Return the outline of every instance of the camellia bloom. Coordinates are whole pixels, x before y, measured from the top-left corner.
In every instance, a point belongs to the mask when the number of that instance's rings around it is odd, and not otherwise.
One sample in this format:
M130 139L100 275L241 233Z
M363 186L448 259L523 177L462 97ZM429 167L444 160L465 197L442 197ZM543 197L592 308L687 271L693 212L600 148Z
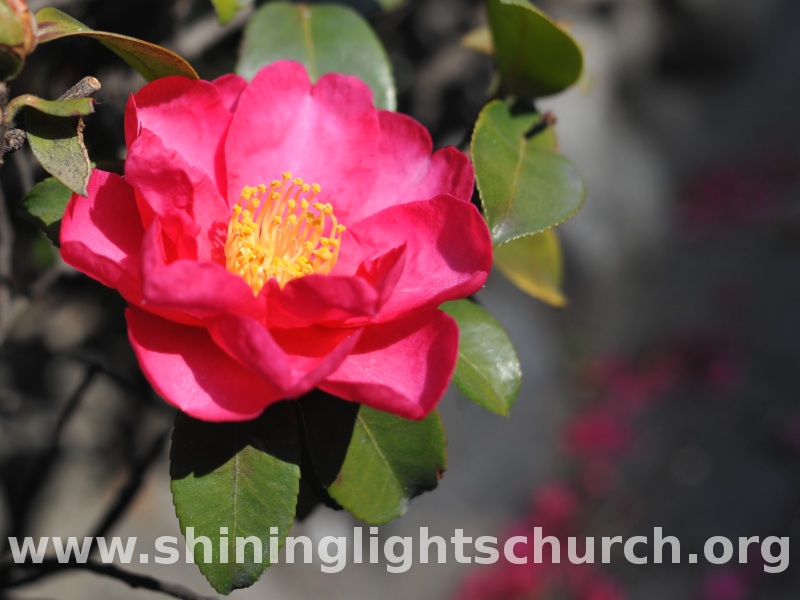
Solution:
M171 76L148 84L128 101L124 125L128 150L124 177L94 170L87 197L72 196L61 226L61 250L64 261L120 292L130 305L126 312L130 340L147 379L166 400L196 418L211 421L235 421L256 418L270 403L304 394L315 387L342 398L410 418L423 418L436 405L449 383L457 356L458 330L454 320L437 308L442 302L469 296L483 285L491 265L491 238L480 213L470 202L474 175L467 157L451 147L432 153L431 138L422 126L407 116L373 108L370 89L355 77L329 73L312 86L301 64L283 61L262 69L250 83L232 74L209 83Z

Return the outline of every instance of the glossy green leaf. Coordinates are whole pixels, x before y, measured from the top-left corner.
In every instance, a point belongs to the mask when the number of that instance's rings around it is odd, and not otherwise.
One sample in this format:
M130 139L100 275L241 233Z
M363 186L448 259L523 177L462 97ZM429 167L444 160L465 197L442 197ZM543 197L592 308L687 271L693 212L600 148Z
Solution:
M505 92L523 96L534 97L546 96L562 91L576 82L581 74L583 62L581 50L572 37L542 12L525 0L488 0L487 7L489 25L493 35L497 67L501 77L502 87Z
M46 114L31 108L25 108L25 122L27 138L34 155L46 171L55 177L74 192L85 196L91 172L91 166L83 140L83 124L80 117L58 117Z
M93 113L95 101L91 98L80 98L60 100L46 100L30 94L26 94L13 98L9 103L6 110L6 116L9 121L13 120L17 113L26 106L48 115L63 117L71 117L84 116Z
M72 191L53 177L49 177L34 185L18 206L18 213L24 218L32 222L44 231L47 236L56 246L60 246L60 227L65 209L72 195Z
M86 36L94 38L116 54L149 81L171 75L181 75L198 80L198 75L188 62L174 52L160 46L131 37L103 31L96 31L57 9L48 7L36 12L39 44L70 36Z
M213 6L217 14L218 19L221 24L226 24L235 16L238 11L252 4L252 0L211 0Z
M562 307L567 303L561 289L563 274L563 261L560 243L556 231L551 229L535 235L523 237L497 247L494 251L494 265L520 289L532 296L556 307Z
M390 12L406 4L408 0L338 0L336 4L346 5L351 7L360 13L366 15L370 15L379 12Z
M235 423L211 423L199 421L182 414L177 417L173 436L170 470L173 499L182 532L187 536L187 528L193 528L193 537L206 536L211 540L209 562L205 562L205 548L201 542L194 546L194 560L215 591L223 594L252 585L270 563L270 538L275 537L281 547L294 519L300 478L298 428L292 407L287 403L280 403L271 407L257 420ZM247 542L242 556L237 556L236 539L252 537L259 539L262 555L260 561L251 542ZM270 528L277 528L276 536L271 534ZM221 547L228 556L223 557Z
M540 118L535 114L512 116L504 102L494 101L485 107L477 120L471 143L471 151L479 193L494 244L498 246L520 237L541 232L567 220L579 210L585 198L584 184L575 167L564 157L548 149L553 134L546 130L528 141L524 135Z
M521 384L521 368L513 346L505 331L490 313L475 303L468 300L459 300L446 303L440 307L457 321L460 333L458 359L454 375L454 382L463 393L477 404L494 413L507 416L515 401Z
M436 487L446 465L445 434L438 413L434 412L421 421L412 421L323 394L316 393L302 399L301 407L310 450L318 476L332 499L359 519L371 524L383 524L404 514L412 497Z
M312 81L327 73L343 73L357 76L371 88L376 107L392 110L396 109L396 94L389 60L380 42L366 21L357 13L343 6L292 4L281 2L272 2L262 5L251 18L246 27L236 71L249 80L262 67L278 60L291 59L304 64Z

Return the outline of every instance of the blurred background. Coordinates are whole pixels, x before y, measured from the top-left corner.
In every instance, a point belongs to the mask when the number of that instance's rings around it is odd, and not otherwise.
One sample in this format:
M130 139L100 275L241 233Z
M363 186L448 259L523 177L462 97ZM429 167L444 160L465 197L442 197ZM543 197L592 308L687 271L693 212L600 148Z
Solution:
M448 470L437 490L414 499L405 517L380 529L380 536L417 535L420 526L447 538L459 527L467 536L506 536L539 525L556 535L652 535L653 526L680 539L682 552L700 553L709 536L800 536L800 110L800 4L794 0L542 0L536 5L566 24L583 49L587 66L578 87L541 103L557 115L561 149L583 173L589 192L584 210L559 229L565 244L567 308L558 311L530 298L494 274L478 298L508 330L522 362L523 387L509 419L485 412L452 390L440 405L448 437ZM106 531L103 518L115 523L108 535L135 536L144 548L161 535L181 536L169 493L168 438L174 414L145 384L127 341L119 296L64 266L48 240L15 214L14 205L42 174L26 147L0 170L2 189L14 233L12 268L4 276L0 362L0 524L3 535L80 536ZM609 565L483 565L417 564L405 574L387 574L384 565L350 565L339 574L322 574L318 565L276 565L250 590L234 592L233 598L426 598L492 600L783 600L800 596L800 568L765 575L757 545L748 565L630 565L619 555ZM375 2L352 1L372 22L393 61L400 108L429 127L437 146L463 143L485 99L491 76L491 59L462 47L461 36L486 22L482 2L469 0L411 0L389 13L375 11ZM232 71L247 10L222 28L205 0L31 0L32 10L54 5L92 27L153 41L178 51L207 79ZM55 98L86 74L101 80L98 111L87 120L86 138L92 160L124 159L122 117L127 96L145 83L116 57L91 41L74 39L38 48L12 90ZM149 594L90 574L69 572L6 592L0 598L138 598ZM350 515L319 508L291 534L352 536ZM131 569L213 595L194 565L130 565ZM142 486L118 521L108 508L131 481Z

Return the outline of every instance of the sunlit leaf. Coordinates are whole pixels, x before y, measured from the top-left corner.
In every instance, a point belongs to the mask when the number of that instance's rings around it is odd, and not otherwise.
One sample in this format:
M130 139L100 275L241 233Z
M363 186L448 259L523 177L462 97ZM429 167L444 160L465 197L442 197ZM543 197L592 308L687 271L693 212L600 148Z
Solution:
M146 79L151 80L171 75L181 75L198 80L198 75L188 62L174 52L160 46L134 38L114 33L93 30L84 24L57 9L49 7L36 12L39 44L70 36L87 36L97 40L116 54Z
M445 436L439 415L435 412L420 421L412 421L323 394L316 393L302 399L301 407L311 453L321 482L335 501L359 519L371 524L383 524L404 514L412 497L436 487L446 465Z
M515 402L521 383L521 371L519 362L512 344L505 331L490 313L475 303L468 300L459 300L443 304L441 308L457 321L460 333L458 359L454 375L454 382L463 393L477 404L494 413L506 416Z
M282 403L271 407L257 420L235 423L208 423L180 414L176 420L170 457L170 471L173 499L182 532L187 536L187 528L193 528L193 537L206 536L212 541L210 561L205 563L204 546L199 542L194 549L194 561L215 590L223 594L252 585L270 563L270 537L282 546L294 519L300 478L298 428L291 406ZM263 553L260 561L250 541L245 545L243 556L237 557L236 538L251 538L257 539ZM271 534L270 528L277 528L276 535Z
M534 235L519 238L495 248L494 253L494 265L520 289L532 296L556 307L562 307L567 303L561 289L563 274L563 261L560 243L556 231L551 229Z
M581 75L583 60L581 50L571 36L542 12L525 0L488 0L487 7L489 24L494 40L495 58L501 77L503 91L517 95L535 97L546 96L562 91L575 83Z
M524 136L541 117L535 114L512 116L504 103L495 100L485 107L478 118L472 138L471 149L477 183L486 218L496 247L522 236L535 234L564 222L579 210L584 200L585 190L581 177L573 165L564 157L548 149L550 143L545 136L552 134L545 131L530 140Z
M26 94L13 98L9 103L6 109L6 117L9 121L13 120L17 113L26 106L48 115L62 117L71 117L84 116L93 113L95 101L91 98L80 98L60 100L46 100L30 94Z
M25 218L38 226L56 246L60 246L60 226L66 206L72 195L72 191L54 177L49 177L33 186L18 207L18 213Z
M491 30L487 27L480 27L469 32L461 38L462 45L474 51L489 55L494 54L494 43L492 37Z
M211 0L213 6L217 14L218 19L221 24L226 24L235 16L238 11L253 4L253 0Z
M313 82L326 73L342 73L358 76L372 89L376 107L392 110L396 109L396 94L389 60L380 42L366 21L357 13L343 6L292 4L281 2L270 2L260 7L250 19L245 30L237 70L239 74L249 79L262 67L278 60L289 59L303 63Z

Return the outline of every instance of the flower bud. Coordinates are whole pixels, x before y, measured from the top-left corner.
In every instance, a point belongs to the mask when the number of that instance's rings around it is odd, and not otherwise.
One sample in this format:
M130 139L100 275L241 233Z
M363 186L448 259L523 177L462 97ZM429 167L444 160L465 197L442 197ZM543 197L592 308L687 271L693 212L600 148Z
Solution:
M25 0L0 0L0 80L12 79L17 76L24 66L25 58L36 48L36 23Z

